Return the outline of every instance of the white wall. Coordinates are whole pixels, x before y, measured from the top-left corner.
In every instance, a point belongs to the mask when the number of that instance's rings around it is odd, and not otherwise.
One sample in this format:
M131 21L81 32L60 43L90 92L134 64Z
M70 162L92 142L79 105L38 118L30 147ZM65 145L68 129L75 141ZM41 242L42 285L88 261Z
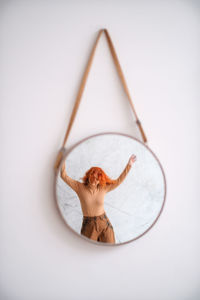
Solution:
M1 300L77 300L81 299L138 300L200 300L199 222L199 192L197 188L199 177L199 98L199 15L200 1L95 1L84 1L1 1L0 14L1 67L0 72L1 101L0 120L1 145L0 226L1 249L0 262L0 282ZM57 153L63 141L81 78L92 46L99 30L104 27L108 29L118 54L136 110L142 122L149 141L149 146L159 158L166 173L167 185L167 197L164 210L155 226L144 236L132 243L117 247L105 247L87 242L70 231L62 220L56 208L53 192L54 176L53 167ZM107 46L105 36L102 36L88 82L67 146L71 145L83 138L95 133L106 131L117 131L132 134L134 123L129 104L121 86Z

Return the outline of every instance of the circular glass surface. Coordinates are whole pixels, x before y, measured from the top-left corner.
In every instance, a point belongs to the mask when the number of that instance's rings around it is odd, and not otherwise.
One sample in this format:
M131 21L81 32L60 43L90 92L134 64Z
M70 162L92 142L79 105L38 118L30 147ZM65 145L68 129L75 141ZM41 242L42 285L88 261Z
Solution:
M87 138L78 143L65 154L60 166L55 182L55 191L57 204L60 212L65 221L70 228L85 239L99 244L110 245L116 245L130 242L140 237L150 229L156 222L163 208L166 194L166 181L163 169L158 159L152 151L148 147L138 140L128 135L119 133L102 133ZM82 178L91 167L99 167L111 179L118 180L111 190L105 188L92 190L88 189L88 185L85 185ZM136 160L128 171L124 171L132 154L136 155ZM61 177L61 165L65 165L65 174L70 177ZM86 215L83 210L86 204L89 209L90 214ZM98 214L90 213L97 210Z

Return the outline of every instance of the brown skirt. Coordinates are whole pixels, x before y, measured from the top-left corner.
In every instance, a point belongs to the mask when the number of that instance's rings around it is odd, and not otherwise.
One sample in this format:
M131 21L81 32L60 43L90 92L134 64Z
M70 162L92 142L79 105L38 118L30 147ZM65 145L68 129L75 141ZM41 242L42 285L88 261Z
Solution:
M93 240L106 243L115 243L115 237L113 228L105 212L104 213L98 216L83 216L82 228L81 229L81 234Z

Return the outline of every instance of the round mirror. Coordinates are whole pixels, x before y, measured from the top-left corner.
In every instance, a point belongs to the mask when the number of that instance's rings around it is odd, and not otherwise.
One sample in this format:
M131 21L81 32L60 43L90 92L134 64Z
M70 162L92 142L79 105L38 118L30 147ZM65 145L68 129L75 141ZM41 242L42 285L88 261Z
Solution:
M166 182L163 169L158 159L152 151L144 144L138 140L128 135L119 133L103 133L88 137L79 142L66 153L65 153L55 180L55 190L56 200L59 210L67 225L75 232L85 239L92 242L107 245L117 245L130 242L140 237L150 229L155 223L160 215L164 205L166 193Z

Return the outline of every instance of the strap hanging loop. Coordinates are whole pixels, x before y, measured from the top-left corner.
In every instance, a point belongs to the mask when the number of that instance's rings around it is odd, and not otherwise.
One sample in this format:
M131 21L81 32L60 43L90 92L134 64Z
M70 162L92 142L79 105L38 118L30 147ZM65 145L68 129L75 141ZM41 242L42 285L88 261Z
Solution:
M141 124L140 120L139 120L132 102L131 98L122 70L113 44L107 29L100 29L97 38L95 42L88 61L80 86L76 99L69 123L64 139L62 147L57 156L56 162L54 166L55 171L58 168L63 156L63 150L67 140L78 109L80 103L81 97L83 93L88 76L92 63L97 45L101 35L104 31L114 62L116 67L123 86L126 93L132 109L136 119L136 124L137 124L141 134L144 143L146 143L147 139Z

